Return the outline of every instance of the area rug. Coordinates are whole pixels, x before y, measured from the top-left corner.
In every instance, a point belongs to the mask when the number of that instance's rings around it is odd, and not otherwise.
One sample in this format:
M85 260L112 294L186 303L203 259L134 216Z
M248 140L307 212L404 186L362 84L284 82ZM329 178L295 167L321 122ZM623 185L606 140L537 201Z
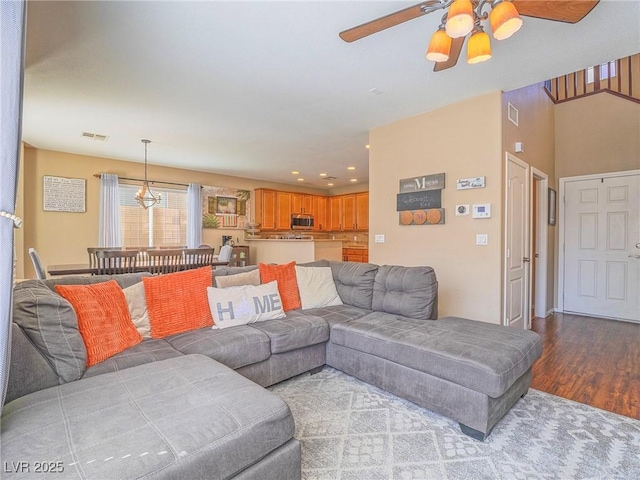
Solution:
M611 413L531 389L498 424L484 442L475 441L461 433L457 423L326 366L323 371L315 375L304 374L274 386L269 389L285 400L292 410L296 424L295 437L302 442L302 477L306 480L451 479L640 479L640 421Z

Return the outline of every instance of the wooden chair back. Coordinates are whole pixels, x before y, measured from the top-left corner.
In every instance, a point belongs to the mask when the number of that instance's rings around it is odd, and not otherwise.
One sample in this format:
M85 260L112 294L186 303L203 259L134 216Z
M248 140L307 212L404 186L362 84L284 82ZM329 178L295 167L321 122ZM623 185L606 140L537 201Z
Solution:
M183 249L160 249L158 250L148 250L147 255L149 267L149 271L153 274L165 274L180 271L184 263L183 256Z
M88 247L87 249L89 260L89 267L93 269L98 268L98 260L96 252L101 251L120 251L124 250L120 247Z
M184 249L184 259L185 269L189 269L198 268L211 265L213 261L214 255L214 248L195 248L193 249Z
M106 274L111 275L116 274L135 273L137 264L138 250L114 250L96 249L95 254L97 261L97 274L102 275Z

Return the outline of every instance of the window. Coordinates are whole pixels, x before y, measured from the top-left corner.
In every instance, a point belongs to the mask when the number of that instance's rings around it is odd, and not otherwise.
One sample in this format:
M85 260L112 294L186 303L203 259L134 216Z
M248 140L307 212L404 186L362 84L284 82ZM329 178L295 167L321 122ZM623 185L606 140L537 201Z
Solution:
M140 185L123 184L119 184L121 227L124 247L137 247L182 246L186 245L187 217L187 191L183 190L153 187L154 193L161 193L162 199L158 204L146 210L137 203L135 197Z
M616 76L616 61L611 61L611 62L599 65L600 71L600 80L605 80L612 76L612 78ZM589 67L587 70L587 83L594 83L594 67Z

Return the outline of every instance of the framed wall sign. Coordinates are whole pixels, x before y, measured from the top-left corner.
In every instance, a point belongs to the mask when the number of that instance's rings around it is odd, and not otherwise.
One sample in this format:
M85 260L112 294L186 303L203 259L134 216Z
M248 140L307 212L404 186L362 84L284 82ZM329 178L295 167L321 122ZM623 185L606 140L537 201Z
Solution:
M548 192L548 226L556 226L556 213L557 195L555 190L549 187Z
M43 207L44 211L68 212L81 213L86 212L86 180L82 178L70 178L51 176L43 176Z

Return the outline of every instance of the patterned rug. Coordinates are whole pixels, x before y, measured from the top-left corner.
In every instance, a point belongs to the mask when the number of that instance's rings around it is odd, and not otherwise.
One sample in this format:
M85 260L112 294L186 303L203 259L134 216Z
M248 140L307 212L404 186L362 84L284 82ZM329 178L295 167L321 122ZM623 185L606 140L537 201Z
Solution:
M303 480L451 479L640 479L640 421L611 413L531 389L498 424L485 442L478 442L462 434L457 423L326 366L321 373L314 375L305 374L269 388L289 404L296 422L296 438L302 442Z

